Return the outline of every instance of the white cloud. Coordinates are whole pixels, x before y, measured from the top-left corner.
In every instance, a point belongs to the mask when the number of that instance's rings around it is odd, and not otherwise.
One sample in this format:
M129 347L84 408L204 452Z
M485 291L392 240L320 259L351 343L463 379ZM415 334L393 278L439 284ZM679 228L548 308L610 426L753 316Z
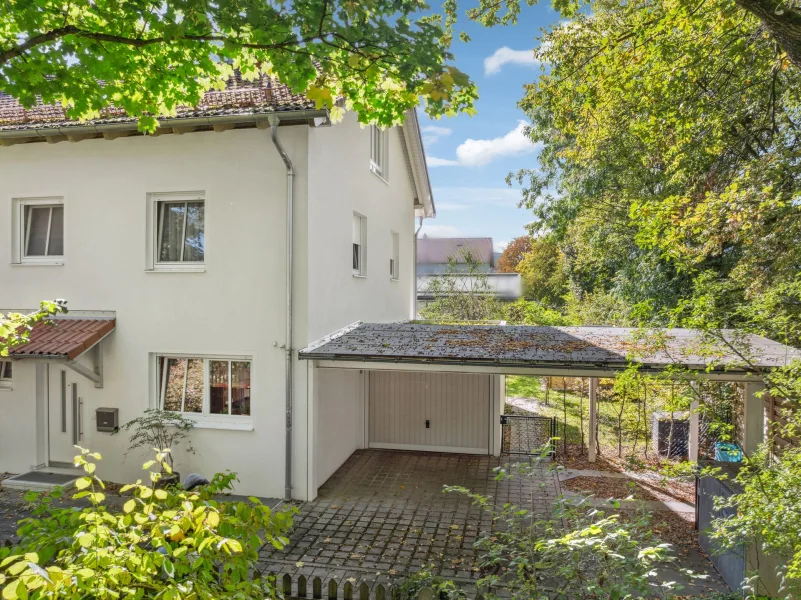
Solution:
M500 137L489 139L475 139L469 138L456 148L456 160L430 156L426 158L429 168L449 166L482 166L488 164L497 158L501 157L525 154L537 151L543 147L541 143L533 144L524 133L527 123L521 120L515 129Z
M438 211L443 204L457 204L469 207L473 205L492 205L516 207L521 198L521 190L508 187L437 187L432 190Z
M469 208L468 204L457 202L436 202L436 208L438 212L445 211L454 211L465 210Z
M460 230L456 227L447 225L439 225L429 224L424 222L424 224L419 234L421 237L425 234L431 237L458 237L462 235Z
M455 160L445 159L433 156L427 156L426 161L430 169L431 168L445 166L457 166L461 163Z
M505 249L509 242L507 241L495 241L494 244L494 251L497 252L502 253Z
M490 56L484 59L484 71L485 75L492 75L498 73L505 64L513 64L527 66L534 66L538 65L540 61L535 57L533 50L514 50L505 46L498 49Z
M433 125L421 126L421 131L423 135L422 138L425 145L429 146L434 144L442 138L451 135L453 131L451 128Z

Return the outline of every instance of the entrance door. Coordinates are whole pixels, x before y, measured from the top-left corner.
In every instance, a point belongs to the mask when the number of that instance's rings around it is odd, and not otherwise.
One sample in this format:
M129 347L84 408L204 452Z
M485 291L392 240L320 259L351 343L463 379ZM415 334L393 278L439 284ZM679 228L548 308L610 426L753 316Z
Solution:
M490 454L491 375L481 374L374 371L370 373L369 396L369 446L375 448L389 448L483 454Z
M77 376L67 369L56 365L48 366L49 378L49 465L54 466L72 466L74 458L79 452L73 447L80 443L80 420L81 405Z

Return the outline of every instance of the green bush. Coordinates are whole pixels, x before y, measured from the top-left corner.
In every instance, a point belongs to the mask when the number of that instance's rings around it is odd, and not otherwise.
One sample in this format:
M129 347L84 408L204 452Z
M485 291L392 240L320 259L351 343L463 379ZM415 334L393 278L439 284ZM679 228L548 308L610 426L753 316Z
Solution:
M666 582L657 589L651 581L658 567L674 564L670 545L661 543L653 536L648 513L641 512L634 518L621 519L616 513L592 507L583 499L575 501L562 500L556 503L553 514L545 518L538 517L529 510L510 504L497 506L487 497L458 486L448 486L444 491L462 494L491 516L494 524L493 531L483 535L475 544L479 550L482 575L477 583L480 591L488 598L496 598L494 591L503 588L516 600L545 599L595 599L651 598L675 592L677 588ZM506 469L498 469L498 478L529 475L533 472L531 464L523 463Z
M20 542L13 547L0 549L0 586L3 600L54 598L156 598L171 600L204 598L254 600L275 596L274 580L253 575L259 551L266 543L280 549L289 541L285 536L292 524L294 508L275 512L253 497L241 502L216 500L217 495L231 490L237 476L230 472L215 475L210 484L190 493L174 486L159 490L156 485L163 473L171 473L167 458L169 450L156 451L156 459L144 464L145 471L155 466L158 470L149 472L149 486L140 480L121 489L121 494L131 493L121 510L108 506L104 483L95 475L96 465L91 459L100 460L100 455L83 449L75 461L87 474L77 482L78 491L72 498L88 500L89 506L82 508L54 508L54 501L62 496L60 491L25 496L34 506L33 517L20 521Z

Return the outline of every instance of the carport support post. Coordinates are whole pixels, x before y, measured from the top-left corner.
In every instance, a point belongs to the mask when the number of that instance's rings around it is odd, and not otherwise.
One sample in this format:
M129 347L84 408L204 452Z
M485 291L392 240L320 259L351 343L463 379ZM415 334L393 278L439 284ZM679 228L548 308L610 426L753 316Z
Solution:
M748 456L752 456L757 450L759 446L764 440L765 418L764 402L762 395L765 389L765 385L761 383L753 382L744 383L743 428L743 451Z
M699 412L700 408L700 401L696 399L691 402L690 408L689 425L690 429L689 434L689 441L688 448L689 460L692 462L697 462L699 457L700 435L700 416Z
M597 391L598 379L595 377L589 377L589 441L588 452L589 462L594 463L596 460L596 447L597 425Z

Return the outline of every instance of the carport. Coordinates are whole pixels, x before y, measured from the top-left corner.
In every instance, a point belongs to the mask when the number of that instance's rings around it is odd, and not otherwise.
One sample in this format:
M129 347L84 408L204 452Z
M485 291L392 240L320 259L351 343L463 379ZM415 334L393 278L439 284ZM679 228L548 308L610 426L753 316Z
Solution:
M761 374L801 357L800 351L755 335L725 331L716 339L689 329L663 329L646 332L629 328L435 324L411 322L376 324L357 322L320 340L301 351L298 358L309 361L309 498L315 498L319 487L358 449L375 448L499 455L501 447L501 418L504 402L504 375L588 377L590 381L589 406L589 459L594 462L598 379L613 377L635 363L646 374L677 367L704 379L743 382L746 388L744 412L745 450L749 451L762 441L764 426ZM698 457L699 422L697 402L690 410L690 459Z

